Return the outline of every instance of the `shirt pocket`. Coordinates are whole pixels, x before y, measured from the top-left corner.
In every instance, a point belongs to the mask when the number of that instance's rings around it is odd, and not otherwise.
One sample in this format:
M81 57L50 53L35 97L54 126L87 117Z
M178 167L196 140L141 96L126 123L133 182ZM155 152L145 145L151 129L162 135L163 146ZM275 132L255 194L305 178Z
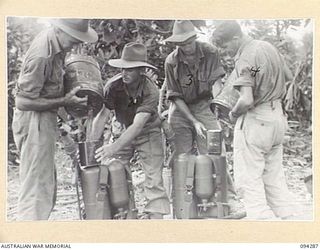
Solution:
M211 90L213 85L218 78L214 73L214 72L208 70L205 66L206 65L201 65L198 72L199 91L199 94L210 94L211 96Z
M199 85L198 90L198 94L200 95L207 94L211 94L211 88L213 84L213 79L211 79L205 76L200 76L203 74L199 74L198 79Z

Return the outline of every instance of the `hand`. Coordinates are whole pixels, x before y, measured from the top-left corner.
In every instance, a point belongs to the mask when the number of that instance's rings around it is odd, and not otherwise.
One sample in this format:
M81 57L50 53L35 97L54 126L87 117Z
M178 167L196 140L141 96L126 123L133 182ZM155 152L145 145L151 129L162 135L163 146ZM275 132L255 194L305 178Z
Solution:
M232 111L229 112L229 117L231 124L235 124L237 119L237 118L233 116Z
M97 161L101 163L102 161L105 162L116 153L115 148L113 144L107 144L97 149L95 152L96 153L95 158Z
M195 121L193 124L197 134L199 136L202 138L206 138L206 134L205 134L207 130L204 125L200 122L199 121Z
M76 93L82 88L79 86L70 91L70 92L65 95L64 100L64 104L65 106L80 105L86 105L87 103L87 97L79 98L81 97L76 96Z

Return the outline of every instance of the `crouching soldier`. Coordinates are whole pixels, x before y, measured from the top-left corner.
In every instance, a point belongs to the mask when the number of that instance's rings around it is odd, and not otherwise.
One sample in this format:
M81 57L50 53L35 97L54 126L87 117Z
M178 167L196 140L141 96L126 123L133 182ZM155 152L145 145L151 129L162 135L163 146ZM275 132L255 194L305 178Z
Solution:
M147 202L145 206L145 212L150 219L162 219L164 214L168 214L170 211L169 201L163 184L162 175L162 171L164 158L161 135L161 122L157 110L159 95L156 85L144 74L146 68L156 68L147 62L147 48L142 44L133 42L125 45L122 54L121 59L115 59L108 61L112 67L121 68L121 73L115 76L108 81L105 87L105 108L104 106L93 122L93 126L91 139L98 139L102 135L105 124L109 119L110 111L114 110L117 121L121 123L126 129L114 143L104 145L96 150L96 159L100 162L104 162L111 158L119 158L129 166L129 162L133 155L134 151L138 151L145 174L144 191Z

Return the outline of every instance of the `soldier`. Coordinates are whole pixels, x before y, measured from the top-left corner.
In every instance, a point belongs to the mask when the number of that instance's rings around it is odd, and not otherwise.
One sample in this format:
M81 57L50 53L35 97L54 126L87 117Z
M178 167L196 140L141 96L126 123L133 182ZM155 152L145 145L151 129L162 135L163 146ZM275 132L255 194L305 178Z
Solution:
M86 98L80 98L76 96L77 88L65 95L63 85L64 69L63 71L65 53L71 50L74 45L84 42L96 42L98 37L97 34L89 25L88 20L80 19L58 19L52 21L53 27L47 29L38 35L33 41L25 56L17 86L16 107L14 114L12 126L16 145L20 152L20 180L21 186L18 197L18 220L47 220L55 204L56 190L56 171L54 161L56 137L57 115L57 111L59 107L86 103Z
M94 120L91 138L98 138L102 135L105 123L107 122L110 114L110 110L114 110L117 121L124 125L126 129L114 143L105 145L96 150L96 157L98 161L102 162L112 157L118 158L121 157L129 166L129 161L132 157L135 149L139 154L145 174L144 190L147 203L145 207L145 212L150 219L162 219L164 215L170 213L169 201L163 185L162 173L164 157L163 153L161 131L161 122L157 112L157 108L159 97L159 92L155 84L144 74L146 68L156 68L147 62L147 48L142 44L133 42L125 45L120 59L109 60L109 64L114 67L121 68L121 73L115 76L108 81L105 87L105 106ZM126 149L128 146L130 153Z
M173 43L178 47L166 58L165 65L165 74L167 93L167 98L170 102L169 113L169 122L172 127L175 134L174 144L175 144L176 155L183 153L195 153L194 141L199 154L207 154L206 135L207 130L220 128L219 123L213 114L210 109L210 100L219 93L222 87L221 78L226 74L220 62L220 58L217 49L213 46L204 42L196 41L197 35L194 27L191 21L185 20L178 20L174 22L173 35L163 41ZM237 212L234 208L235 202L235 193L232 180L228 173L229 189L229 200L231 207L232 213Z
M286 182L282 164L282 144L287 126L287 120L281 105L281 101L286 92L285 83L289 76L286 72L285 63L277 49L268 42L256 40L243 34L239 24L235 21L223 21L216 29L213 36L217 44L233 57L235 61L235 68L231 74L229 80L240 93L240 98L229 114L230 120L236 122L234 136L234 169L236 186L240 189L243 196L248 219L274 219L278 217L284 219L293 218L295 210Z

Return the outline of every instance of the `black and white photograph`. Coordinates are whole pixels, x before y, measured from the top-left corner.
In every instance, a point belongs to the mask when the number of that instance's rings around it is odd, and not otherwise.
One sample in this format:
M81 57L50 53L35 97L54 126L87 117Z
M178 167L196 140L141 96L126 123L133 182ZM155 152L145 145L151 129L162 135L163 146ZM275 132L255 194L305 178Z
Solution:
M56 221L149 220L177 220L272 221L314 221L313 150L312 140L313 130L314 20L310 18L256 19L151 19L13 16L6 16L7 106L6 221Z

